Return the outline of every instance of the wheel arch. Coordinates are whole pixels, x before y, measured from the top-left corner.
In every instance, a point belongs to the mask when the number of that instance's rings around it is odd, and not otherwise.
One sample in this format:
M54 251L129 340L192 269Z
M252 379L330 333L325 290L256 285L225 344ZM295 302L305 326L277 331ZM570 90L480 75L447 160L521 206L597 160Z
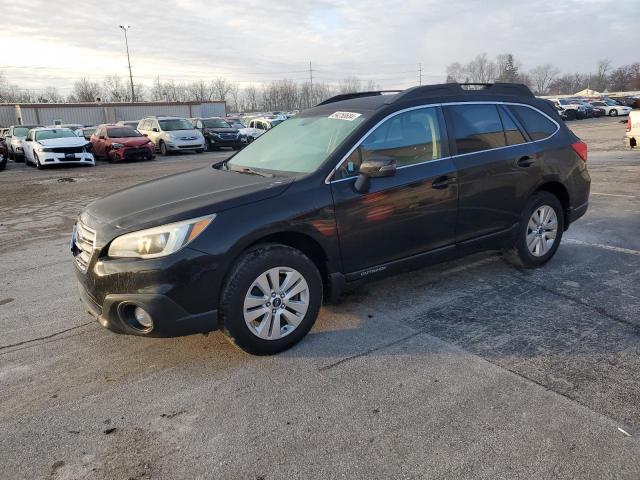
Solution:
M569 227L570 215L570 196L568 191L564 185L561 182L553 180L554 181L548 181L538 186L533 193L540 191L551 193L559 200L563 208L564 224L565 231Z

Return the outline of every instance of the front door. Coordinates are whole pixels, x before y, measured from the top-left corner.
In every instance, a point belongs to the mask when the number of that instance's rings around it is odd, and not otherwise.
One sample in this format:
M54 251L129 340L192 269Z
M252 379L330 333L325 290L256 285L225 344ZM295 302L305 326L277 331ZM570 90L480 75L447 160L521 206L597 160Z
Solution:
M440 107L425 107L399 113L388 119L370 133L339 167L331 183L343 263L345 273L355 272L445 246L453 244L457 211L457 184L454 164L448 155ZM356 192L354 185L362 159L373 155L379 155L396 158L397 172L393 177L372 178L369 191L364 194Z

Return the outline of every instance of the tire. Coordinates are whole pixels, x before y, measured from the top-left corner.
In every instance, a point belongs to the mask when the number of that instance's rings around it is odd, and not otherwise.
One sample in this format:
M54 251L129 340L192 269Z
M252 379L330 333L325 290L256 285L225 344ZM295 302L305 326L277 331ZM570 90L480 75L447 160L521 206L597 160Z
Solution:
M231 342L246 352L257 355L271 355L284 351L296 344L309 332L316 320L322 302L323 292L322 280L318 270L312 261L299 250L281 244L263 244L249 250L243 254L233 267L222 290L219 314L222 330ZM276 283L290 292L302 291L288 299L283 293L279 293L278 285L272 289L270 281L278 272ZM277 334L274 328L278 323L280 327ZM259 287L258 283L267 286L266 290ZM303 313L294 315L296 310ZM277 318L272 314L277 311ZM269 289L276 290L272 294Z
M15 157L11 148L9 146L8 151L8 156L9 160L11 160L15 162Z
M38 157L36 153L34 151L35 166L38 170L42 170L44 167L40 162Z
M0 160L0 171L1 171L5 170L7 162L7 158L6 157L2 160Z
M169 154L169 152L164 141L161 140L159 143L159 148L161 155L166 156L170 155Z
M577 112L574 110L566 110L567 121L568 120L576 120L577 116Z
M616 109L614 108L612 108L609 113L609 116L614 117L618 116L618 113Z
M204 152L204 149L196 149L195 152L196 154L200 154Z
M517 230L514 248L507 252L506 258L518 268L535 268L543 265L553 257L560 244L564 229L564 211L561 203L557 197L549 192L539 191L532 195L526 204ZM544 212L545 207L552 209L555 216L555 231L551 230L553 216L550 216L549 221L544 225L540 225L539 233L531 229L539 224L534 217L534 213ZM556 235L551 239L551 233ZM550 245L549 240L554 240ZM528 246L529 242L532 249Z

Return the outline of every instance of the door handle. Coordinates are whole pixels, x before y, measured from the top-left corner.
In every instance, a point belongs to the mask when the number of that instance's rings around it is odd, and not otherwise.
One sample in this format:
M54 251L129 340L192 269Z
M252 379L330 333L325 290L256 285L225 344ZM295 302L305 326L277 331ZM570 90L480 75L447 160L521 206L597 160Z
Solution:
M448 188L450 184L455 183L457 179L454 177L445 176L441 176L434 180L432 184L432 188L437 189L443 189Z
M525 167L525 168L530 166L534 163L534 159L528 156L523 156L517 161L517 165L521 167Z

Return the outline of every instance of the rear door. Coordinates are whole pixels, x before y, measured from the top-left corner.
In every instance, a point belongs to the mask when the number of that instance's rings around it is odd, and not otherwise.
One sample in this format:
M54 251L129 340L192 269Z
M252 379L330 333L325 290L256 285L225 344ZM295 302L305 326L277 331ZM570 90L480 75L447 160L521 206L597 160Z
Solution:
M343 263L345 273L356 272L371 267L449 245L454 243L457 203L457 186L453 162L449 156L440 107L423 107L399 113L385 121L362 140L360 145L342 162L331 183ZM370 190L365 194L355 191L354 185L362 159L372 155L381 155L396 158L397 170L394 176L382 178L372 178Z
M454 153L454 161L459 176L459 205L456 237L457 243L488 235L504 232L518 223L527 195L540 179L542 170L541 147L532 143L513 113L504 105L492 103L469 103L446 106L445 111L451 137L451 147Z

